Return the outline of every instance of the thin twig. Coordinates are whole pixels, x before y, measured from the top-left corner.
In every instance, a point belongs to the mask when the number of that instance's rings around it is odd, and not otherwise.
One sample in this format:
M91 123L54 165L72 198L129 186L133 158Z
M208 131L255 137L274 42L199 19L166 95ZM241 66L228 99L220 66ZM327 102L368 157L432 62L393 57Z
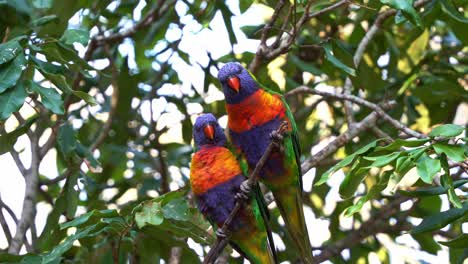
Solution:
M260 171L268 159L272 151L282 143L275 141L277 140L273 139L272 140L261 157L253 171L251 172L247 181L247 185L250 187L251 191L257 183ZM204 260L203 263L208 264L213 263L226 246L228 242L228 236L218 236L216 242L211 248ZM246 200L238 199L233 209L221 228L220 229L220 233L228 234L229 229L232 222L241 208ZM283 135L287 130L288 124L284 121L276 131L277 135Z
M305 160L301 165L301 169L304 174L312 168L317 166L321 161L325 159L330 155L336 152L340 148L369 128L376 125L379 115L375 112L373 112L361 121L357 123L352 127L348 128L348 130L336 138L324 148L314 155ZM387 109L392 107L396 104L387 103L382 105L382 109Z
M384 120L389 123L397 129L402 131L407 134L417 138L428 138L425 135L411 129L406 126L397 120L394 119L389 115L379 106L362 98L353 95L332 93L309 88L309 87L305 86L301 86L294 89L287 93L286 96L296 95L302 93L318 95L331 98L350 101L355 103L369 108L373 110Z

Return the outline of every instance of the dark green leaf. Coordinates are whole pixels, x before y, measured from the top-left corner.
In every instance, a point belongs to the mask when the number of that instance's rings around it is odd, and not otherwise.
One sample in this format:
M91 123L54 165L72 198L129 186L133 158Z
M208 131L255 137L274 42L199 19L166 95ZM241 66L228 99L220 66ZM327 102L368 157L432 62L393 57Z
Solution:
M188 209L188 205L186 200L182 198L178 198L180 199L176 199L172 200L163 207L162 210L163 213L165 218L170 218L181 221L189 221Z
M8 63L0 65L0 93L2 93L7 89L15 85L19 79L24 69L26 62L26 60L24 54L20 53L18 54L14 60Z
M82 99L87 103L92 106L97 105L97 104L96 100L92 96L85 92L79 91L72 91L73 94L78 97Z
M414 24L420 27L422 27L422 22L420 17L418 13L414 7L413 6L413 0L379 0L384 4L386 4L394 8L402 11L407 15L410 17Z
M437 186L439 187L434 187L420 188L411 191L399 190L400 193L406 196L417 197L423 197L436 195L440 195L446 193L448 189L442 186ZM453 186L454 188L458 188L462 186L467 183L468 183L468 180L461 180L453 182Z
M429 134L429 136L434 137L440 136L445 137L453 137L457 136L462 133L464 129L462 126L451 124L446 124L434 128Z
M20 44L17 40L12 40L5 43L0 44L0 65L10 61L14 59L19 53L23 51L23 49Z
M93 210L80 216L76 218L71 221L61 224L60 225L60 229L65 229L71 227L79 227L85 224L93 224L99 221L103 218L111 218L119 216L119 213L115 210Z
M363 158L367 160L374 161L371 165L367 166L370 168L375 167L382 167L387 165L399 157L402 153L400 152L394 152L389 154L380 156L364 156Z
M429 184L431 184L435 175L440 171L441 167L440 161L438 159L434 159L430 158L427 154L423 154L417 161L416 164L417 170L420 177L423 181Z
M36 116L32 116L34 117L29 118L24 124L17 128L13 131L12 132L0 135L0 155L9 152L13 147L18 137L26 133L30 127L36 120L38 117Z
M47 16L46 16L36 19L31 22L31 26L33 26L33 27L45 25L52 22L56 22L58 21L58 17L55 15L49 15Z
M463 216L468 212L468 203L465 202L462 208L453 208L446 211L440 212L432 215L423 219L423 221L411 231L412 234L416 234L426 232L434 231L442 228Z
M87 236L93 231L97 228L97 225L92 225L87 227L82 230L77 230L75 234L67 237L63 242L58 245L50 252L43 256L42 261L42 263L54 263L66 252L72 247L74 242Z
M345 210L345 216L351 216L355 213L361 210L362 206L368 201L372 199L377 196L380 192L386 188L391 175L393 174L393 171L385 171L380 178L377 184L373 186L372 187L365 196L360 198L357 203L349 207Z
M468 19L462 14L460 14L455 6L452 1L453 0L440 0L440 1L442 8L443 11L454 19L460 22L464 23L468 23Z
M89 31L80 29L69 29L64 32L64 33L61 39L60 40L66 44L71 45L76 42L80 43L85 46L86 46L89 40Z
M448 241L441 241L437 242L448 247L455 248L462 248L466 249L466 248L468 244L468 234L463 234L458 237L452 240Z
M42 9L47 9L51 7L52 7L53 0L32 0L32 3L35 8Z
M39 85L34 82L30 82L30 87L32 91L38 93L41 97L41 101L44 106L48 109L57 114L64 114L64 109L63 102L61 98L61 95L53 88L46 88Z
M5 120L14 112L19 110L23 104L26 97L27 97L27 93L23 84L19 83L14 87L7 90L7 91L0 94L0 121Z
M58 133L57 142L61 149L64 154L68 155L73 152L75 151L77 142L75 132L73 128L70 124L66 123L59 127L60 128Z
M323 46L325 53L325 58L331 63L337 67L350 75L355 76L356 76L356 70L346 65L334 56L332 47L331 43L325 43Z

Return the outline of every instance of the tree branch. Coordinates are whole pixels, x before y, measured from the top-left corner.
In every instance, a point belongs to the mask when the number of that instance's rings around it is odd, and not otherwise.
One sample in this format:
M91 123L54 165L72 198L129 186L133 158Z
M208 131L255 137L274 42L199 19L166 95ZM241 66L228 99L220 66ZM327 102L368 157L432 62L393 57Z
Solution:
M250 174L246 182L251 191L257 183L260 171L268 159L271 153L275 148L279 147L280 141L279 143L275 137L270 143L261 157L253 171ZM226 246L228 242L228 235L224 236L218 236L216 241L208 253L203 262L205 264L213 263L223 250ZM246 201L247 200L242 199L238 199L233 209L228 217L219 231L224 234L228 234L229 229L232 222L239 211ZM287 122L283 122L276 131L277 135L283 135L287 130ZM242 191L239 191L238 195L243 195Z
M370 114L360 122L356 123L353 127L349 127L347 131L336 138L324 148L320 151L314 155L304 161L301 165L301 169L304 174L313 167L315 167L323 160L335 152L341 147L366 130L376 125L379 115L375 112L373 112ZM394 103L390 102L382 105L383 109L388 109L394 106Z
M35 133L31 133L30 137L31 145L31 166L25 178L25 185L26 185L22 211L21 217L17 224L16 231L9 248L8 251L11 254L18 254L25 240L25 235L27 230L33 222L36 214L36 201L39 179L39 167L40 161L39 156L38 135Z
M394 119L389 115L379 106L362 98L353 95L347 94L339 94L322 91L311 89L306 86L301 86L287 93L286 96L289 96L302 93L318 95L326 97L332 98L349 101L369 108L373 110L384 120L389 123L397 129L400 130L409 135L418 138L426 138L426 136L407 127L399 121Z

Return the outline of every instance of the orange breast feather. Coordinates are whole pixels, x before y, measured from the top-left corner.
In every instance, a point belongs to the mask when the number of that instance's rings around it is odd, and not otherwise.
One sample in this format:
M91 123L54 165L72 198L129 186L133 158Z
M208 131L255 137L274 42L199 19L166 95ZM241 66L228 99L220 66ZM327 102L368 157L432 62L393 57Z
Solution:
M224 147L216 146L212 147L205 147L196 152L192 158L190 180L193 192L196 194L202 194L214 187L229 180L238 175L241 174L241 169L235 157L230 150Z
M228 115L228 127L233 131L238 133L250 130L254 127L262 125L277 117L284 118L286 110L281 99L278 95L273 95L261 89L259 90L239 103L235 104L226 104L226 107Z

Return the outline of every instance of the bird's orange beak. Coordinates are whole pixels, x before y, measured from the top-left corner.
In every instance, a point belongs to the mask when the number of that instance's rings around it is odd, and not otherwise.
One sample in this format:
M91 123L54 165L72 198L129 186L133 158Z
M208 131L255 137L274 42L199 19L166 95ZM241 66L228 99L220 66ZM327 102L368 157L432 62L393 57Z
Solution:
M205 136L211 140L215 139L214 138L214 129L212 125L206 125L204 128L204 132Z
M228 84L230 88L237 92L239 92L240 86L240 81L238 77L234 76L232 77L230 77L227 81Z

